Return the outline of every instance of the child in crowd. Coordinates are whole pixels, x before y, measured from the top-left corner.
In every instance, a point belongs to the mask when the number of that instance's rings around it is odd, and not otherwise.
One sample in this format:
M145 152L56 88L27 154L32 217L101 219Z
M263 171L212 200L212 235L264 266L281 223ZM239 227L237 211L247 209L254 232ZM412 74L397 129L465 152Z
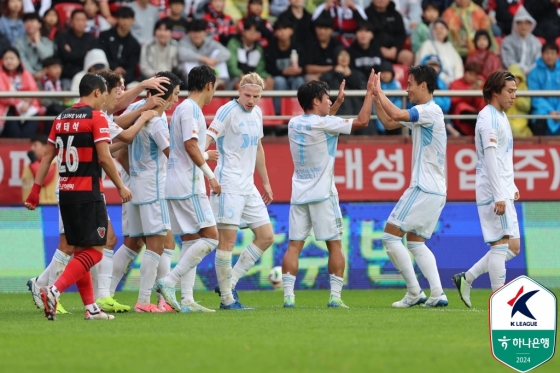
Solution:
M86 0L84 4L84 8L87 18L87 26L85 32L93 34L98 39L100 32L108 30L112 27L107 20L99 13L100 9L98 0Z
M423 1L422 6L423 12L422 16L422 20L419 24L411 33L411 44L412 50L415 54L417 52L425 41L430 39L430 27L433 22L438 19L440 14L438 6L435 1Z
M204 8L205 13L203 17L208 23L208 34L212 36L217 41L226 46L231 36L236 35L236 28L233 19L228 15L224 13L225 4L225 0L211 0Z
M42 20L42 24L41 31L42 36L49 38L52 42L58 33L59 29L58 27L59 19L58 14L54 8L50 8L52 9L47 10L43 16Z
M480 70L480 74L486 79L491 73L497 70L503 69L502 63L500 57L491 50L492 46L491 42L491 38L487 30L480 30L475 33L474 40L475 50L469 53L465 63L473 63L478 65Z
M185 9L184 0L169 0L169 16L165 19L171 28L172 34L172 38L177 41L184 37L188 31L189 24L183 14Z
M248 18L252 18L257 21L257 30L260 34L258 41L263 48L267 47L269 42L273 37L273 29L270 23L267 19L262 18L263 6L263 0L248 0L248 11L246 16L242 19L238 21L237 26L240 33L242 33L244 29L244 20Z

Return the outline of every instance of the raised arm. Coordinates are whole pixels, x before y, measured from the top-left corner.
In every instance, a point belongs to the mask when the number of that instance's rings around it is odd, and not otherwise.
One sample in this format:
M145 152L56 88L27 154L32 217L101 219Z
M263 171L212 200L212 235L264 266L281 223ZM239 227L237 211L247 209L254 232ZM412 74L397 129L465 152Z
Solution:
M371 115L372 110L373 96L375 87L376 79L376 74L373 68L368 79L366 97L365 95L363 105L359 113L357 118L352 122L352 131L363 129L368 127Z
M379 120L386 129L389 130L397 129L403 127L403 125L390 117L385 110L382 104L382 100L381 96L382 92L380 81L380 75L379 73L375 75L375 79L373 97L374 97L373 101L375 109L377 115ZM387 96L383 95L385 98Z
M146 89L155 89L162 93L166 92L166 88L162 86L162 82L163 83L169 84L169 79L165 77L154 77L143 81L139 84L132 88L124 92L118 99L114 109L107 114L112 114L121 110L125 109Z
M261 140L259 139L257 150L256 163L255 167L260 176L263 183L263 187L264 193L262 197L265 204L268 205L273 201L273 195L268 175L266 165L264 149Z
M344 101L345 97L345 90L344 92L345 84L345 80L343 79L340 85L338 93L337 98L331 107L328 114L334 116L338 111L340 107Z

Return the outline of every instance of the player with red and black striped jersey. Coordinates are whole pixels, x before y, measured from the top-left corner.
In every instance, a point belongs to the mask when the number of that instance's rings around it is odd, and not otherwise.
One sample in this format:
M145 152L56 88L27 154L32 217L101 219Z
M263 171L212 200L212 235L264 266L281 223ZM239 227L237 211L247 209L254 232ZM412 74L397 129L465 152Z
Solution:
M130 201L132 197L130 190L123 185L109 151L110 136L106 117L100 111L104 104L107 96L107 87L105 79L96 74L87 74L82 79L79 86L80 96L79 102L59 115L53 124L46 154L38 171L33 188L25 204L28 209L33 210L38 205L40 189L52 160L58 156L60 181L59 190L59 205L68 244L74 246L74 258L70 260L65 270L53 286L43 287L40 291L44 306L45 315L48 320L55 320L57 302L60 294L75 282L86 309L85 320L115 318L104 313L95 303L90 268L101 260L103 247L106 243L106 235L108 223L106 208L102 195L103 190L101 168L105 171L115 185L124 203Z

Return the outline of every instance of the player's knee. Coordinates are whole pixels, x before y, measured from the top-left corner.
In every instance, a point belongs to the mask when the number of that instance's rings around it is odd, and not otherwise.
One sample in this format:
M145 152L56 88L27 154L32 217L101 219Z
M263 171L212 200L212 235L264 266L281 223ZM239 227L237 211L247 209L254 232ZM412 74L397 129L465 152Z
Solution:
M255 239L255 244L260 247L259 248L263 249L264 248L265 249L271 246L274 242L274 236L272 232L268 233L269 232L266 233L261 235Z

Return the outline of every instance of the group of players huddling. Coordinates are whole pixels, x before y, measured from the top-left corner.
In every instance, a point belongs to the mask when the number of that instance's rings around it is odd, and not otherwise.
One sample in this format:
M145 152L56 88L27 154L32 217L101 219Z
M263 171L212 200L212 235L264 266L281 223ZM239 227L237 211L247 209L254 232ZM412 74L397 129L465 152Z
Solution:
M164 112L178 101L180 80L170 72L162 72L124 93L122 77L111 71L85 75L80 84L80 102L59 115L53 125L47 149L26 204L29 209L37 208L42 183L55 156L59 170L60 245L45 272L27 282L35 303L50 321L65 311L59 302L60 294L75 283L86 309L85 320L114 319L109 313L126 312L131 308L114 300L116 287L145 244L140 270L139 296L134 312L215 312L196 303L192 295L198 263L215 249L215 267L222 310L252 310L240 303L235 285L273 243L274 235L266 206L273 201L261 140L263 136L262 112L257 104L264 88L263 79L255 73L246 74L240 81L239 97L220 107L208 129L201 108L210 103L215 92L216 73L206 65L193 68L188 76L189 97L176 107L169 125ZM430 66L411 67L406 91L414 107L406 111L394 106L382 91L379 74L371 71L362 108L356 120L334 117L345 97L343 80L334 104L330 102L328 85L318 81L307 82L298 89L297 98L305 114L290 119L288 134L294 168L289 223L289 246L283 260L284 308L295 307L294 287L298 268L298 258L309 235L326 242L329 253L330 295L327 307L348 308L341 298L345 264L341 246L342 218L333 173L338 136L368 126L373 106L386 129L406 127L412 132L413 147L411 184L389 215L382 240L390 260L406 281L407 294L392 307L443 307L449 305L440 280L435 257L425 243L433 233L446 200L446 134L443 113L433 100L437 74ZM512 133L504 111L514 103L516 88L515 77L505 70L491 73L482 91L488 105L480 112L476 127L477 170L476 177L476 200L485 241L490 244L490 251L468 271L452 277L463 302L470 308L470 286L477 277L488 271L494 291L505 283L505 262L519 253L519 230L513 201L520 197L513 180ZM123 201L122 220L124 243L113 255L116 238L107 213L102 186L102 168L115 185ZM232 253L240 226L250 228L255 236L232 269ZM419 286L410 252L430 285L429 299ZM181 237L182 248L179 262L170 270L175 244L173 234ZM255 168L262 179L264 192L261 196L254 183ZM116 156L125 170L119 175L111 157ZM142 90L148 89L147 99L132 103ZM158 305L150 303L152 288L158 293ZM176 300L175 287L180 283L182 300ZM214 172L205 161L218 161ZM208 198L204 178L208 179L211 192ZM112 114L125 108L125 112L116 119ZM214 141L218 151L206 150Z

